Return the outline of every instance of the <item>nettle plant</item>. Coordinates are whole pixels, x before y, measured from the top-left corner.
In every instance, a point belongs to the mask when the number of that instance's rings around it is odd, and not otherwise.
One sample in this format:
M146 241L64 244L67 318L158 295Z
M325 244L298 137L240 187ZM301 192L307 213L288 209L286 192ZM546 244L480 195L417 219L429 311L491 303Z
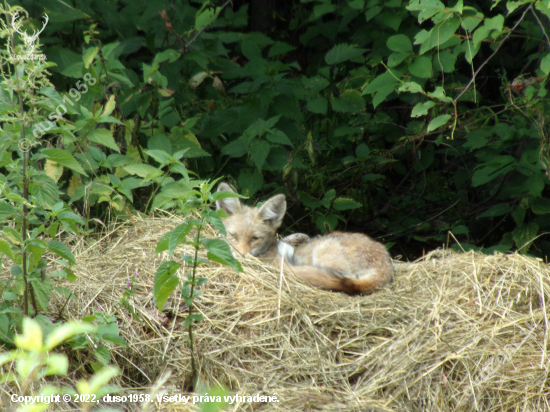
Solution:
M16 43L14 34L18 28L4 25L0 34L6 46L0 51L1 59L8 63L3 64L0 76L0 119L4 127L0 144L0 239L0 252L3 265L9 264L11 274L0 285L0 342L13 344L14 325L19 325L24 315L36 315L45 311L54 291L68 298L70 294L66 288L55 286L51 279L55 277L64 277L74 281L75 276L70 267L77 262L68 246L60 240L62 232L77 234L85 221L71 210L63 200L55 179L55 170L64 166L85 176L84 170L71 154L62 149L42 147L44 142L33 135L33 125L43 120L52 107L44 102L44 95L40 92L53 90L49 82L47 69L51 65L39 59L13 59L17 55L26 55L25 44ZM51 274L47 270L43 254L48 251L59 257L57 263L60 269ZM0 8L0 12L9 20L14 14L13 10ZM33 50L40 51L37 44Z
M168 298L177 287L181 284L181 296L189 310L182 327L188 330L188 343L191 355L191 368L192 374L186 385L193 388L197 385L198 372L193 333L193 323L203 321L203 316L194 311L194 301L201 293L199 287L207 282L207 278L198 276L197 270L200 265L207 265L212 261L231 267L237 272L242 271L241 265L234 257L228 244L223 239L212 239L204 237L204 228L208 225L212 225L224 235L227 234L221 218L228 215L222 210L216 210L212 208L216 201L228 197L244 197L234 193L211 191L220 179L209 182L202 182L198 181L190 182L190 188L185 192L186 201L181 206L182 212L188 216L186 220L173 230L165 234L160 240L155 251L159 253L167 251L171 259L179 245L185 245L192 246L193 254L183 254L178 261L172 260L165 261L156 271L153 292L159 310L163 310L165 304ZM185 270L185 278L181 282L176 272L183 266ZM207 249L206 259L200 257L199 252L203 249ZM186 239L189 234L192 239Z

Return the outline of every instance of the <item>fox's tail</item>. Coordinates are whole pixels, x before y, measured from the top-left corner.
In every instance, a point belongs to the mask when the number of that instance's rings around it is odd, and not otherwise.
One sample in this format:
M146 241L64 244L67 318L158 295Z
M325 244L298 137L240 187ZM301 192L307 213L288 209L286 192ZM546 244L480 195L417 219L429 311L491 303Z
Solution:
M350 295L363 294L372 292L378 288L393 280L393 268L391 268L391 277L379 272L383 270L377 270L373 268L365 270L358 274L356 278L352 278L343 276L325 269L313 266L291 266L290 269L297 277L313 285L322 289L336 291L346 293Z

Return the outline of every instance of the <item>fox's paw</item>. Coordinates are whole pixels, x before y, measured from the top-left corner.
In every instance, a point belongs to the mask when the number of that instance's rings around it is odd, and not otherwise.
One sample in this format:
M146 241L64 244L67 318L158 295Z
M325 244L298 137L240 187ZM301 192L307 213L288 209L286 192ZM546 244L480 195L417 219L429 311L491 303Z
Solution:
M310 241L311 239L309 236L303 233L295 233L290 235L289 235L282 239L282 241L294 247L297 247L301 245Z

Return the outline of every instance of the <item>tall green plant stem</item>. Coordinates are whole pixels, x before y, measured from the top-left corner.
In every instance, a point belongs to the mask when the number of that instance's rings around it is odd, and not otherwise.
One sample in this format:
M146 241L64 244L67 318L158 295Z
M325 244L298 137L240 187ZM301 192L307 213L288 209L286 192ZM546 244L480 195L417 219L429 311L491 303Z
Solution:
M197 264L198 258L198 254L200 247L200 239L202 224L197 229L196 241L194 246L195 250L195 253L193 261L193 266L191 284L191 288L189 296L190 303L189 308L189 318L190 320L188 328L189 341L191 356L192 380L192 385L194 389L196 385L197 376L197 372L194 349L193 324L192 316L193 312L193 301L194 295Z
M18 78L18 90L17 92L20 106L20 110L22 125L21 139L22 147L21 151L22 159L22 173L23 195L25 202L22 208L22 242L21 246L22 258L22 266L24 285L24 312L27 317L28 315L28 291L26 250L27 228L27 208L26 204L28 201L28 184L26 172L27 162L26 163L27 152L23 149L26 149L25 118L24 104Z

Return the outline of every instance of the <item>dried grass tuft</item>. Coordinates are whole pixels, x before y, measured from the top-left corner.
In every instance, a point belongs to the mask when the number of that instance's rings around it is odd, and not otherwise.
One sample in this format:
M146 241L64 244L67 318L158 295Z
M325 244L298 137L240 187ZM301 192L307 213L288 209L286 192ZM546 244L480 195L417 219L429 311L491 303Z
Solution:
M230 410L407 411L549 411L548 308L550 301L550 268L541 261L517 254L487 256L474 253L458 254L437 249L416 263L396 263L396 281L373 295L353 297L314 289L290 275L285 276L253 259L243 259L244 274L216 264L201 268L200 275L209 279L197 301L199 311L206 319L196 326L196 343L202 379L207 384L224 384L240 395L277 395L280 402L261 405L231 405ZM180 223L180 217L137 219L119 226L97 243L77 249L78 280L69 286L76 293L66 309L70 316L81 318L99 307L117 315L122 336L129 342L129 348L114 348L114 360L124 372L124 386L137 388L149 387L167 370L172 370L169 393L181 393L182 384L190 374L190 355L182 325L186 307L176 293L169 299L169 308L160 314L155 309L151 293L155 270L167 256L153 253L159 237ZM135 286L138 292L132 303L141 320L137 321L119 303L130 276L137 269L139 280ZM163 407L167 410L190 410L188 406L174 403ZM218 236L213 230L208 237Z

